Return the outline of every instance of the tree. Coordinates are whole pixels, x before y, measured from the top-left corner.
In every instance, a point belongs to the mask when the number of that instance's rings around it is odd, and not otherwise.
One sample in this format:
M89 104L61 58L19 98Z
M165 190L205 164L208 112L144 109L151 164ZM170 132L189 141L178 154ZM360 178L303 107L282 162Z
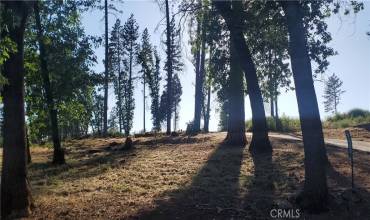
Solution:
M123 83L124 81L123 89L124 87L124 96L123 119L123 125L125 132L126 136L128 136L132 127L133 113L135 106L134 107L133 88L133 67L135 64L135 51L137 48L138 31L138 26L136 21L132 13L131 15L125 23L123 29L123 42L126 58L128 61L128 65L126 66L126 70L124 76Z
M196 75L195 84L195 97L194 112L194 116L192 132L197 133L200 131L201 117L202 105L204 97L203 90L203 86L205 71L205 65L206 33L207 29L206 28L207 19L207 15L205 10L201 10L197 16L197 27L196 34L194 42L195 46L194 50L195 58L195 71ZM202 7L202 3L200 1L199 5Z
M39 55L41 69L41 73L43 80L43 85L45 92L46 100L49 113L52 131L53 147L54 145L53 162L55 164L65 164L64 152L61 145L60 141L60 137L58 125L58 120L57 111L55 107L54 100L50 83L49 76L48 68L46 59L47 55L45 49L44 41L43 30L40 19L39 3L37 0L34 4L34 10L37 29L37 35L39 45L40 57Z
M119 127L119 132L121 133L123 128L122 127L122 101L123 95L122 90L123 92L122 81L122 72L121 65L123 61L122 59L124 50L123 51L122 36L122 30L123 28L119 19L117 19L112 29L111 34L109 46L109 61L110 70L113 76L113 77L118 80L114 80L114 85L117 102L116 104L117 108L115 112L117 114Z
M2 74L7 80L7 84L4 85L2 92L3 101L4 105L3 110L4 115L3 130L3 156L1 178L1 219L26 217L30 214L31 194L27 178L26 138L25 129L24 90L24 61L23 57L24 49L24 36L26 23L29 11L32 6L30 2L18 1L8 1L6 2L1 2L1 20L7 27L6 31L2 30L1 34L1 38L9 37L7 38L15 43L17 51L10 54L4 64Z
M173 103L174 125L174 131L175 133L177 129L177 125L179 118L179 106L181 99L182 92L182 88L180 80L177 73L176 72L173 78Z
M237 45L232 41L230 43L230 78L228 89L228 94L229 106L228 110L229 115L228 120L227 136L225 140L227 144L234 145L240 145L244 146L246 143L245 128L244 95L244 91L243 74L238 61L236 50ZM232 30L229 35L233 35Z
M166 16L166 43L167 47L166 49L167 59L166 63L167 69L166 67L167 73L167 87L169 91L172 91L172 76L173 72L172 59L171 54L172 56L171 39L171 33L173 30L171 29L170 20L169 9L169 5L168 0L165 0ZM171 109L167 109L166 117L167 125L166 134L170 135L171 131ZM167 98L168 106L172 106L172 98L168 92L167 94Z
M337 107L340 101L340 97L345 91L341 89L343 83L341 79L333 73L328 79L325 83L325 88L323 97L325 98L324 104L325 106L325 111L328 112L332 112L336 114L337 114Z
M238 46L236 49L237 57L239 58L239 62L244 72L247 84L247 90L250 100L252 112L253 134L250 146L250 150L254 152L271 152L272 150L268 137L267 125L266 120L261 92L259 87L256 69L249 49L244 37L242 17L242 10L243 8L241 2L237 1L232 1L232 9L230 2L212 1L222 16L224 18L228 28L232 34L230 36L233 43Z
M105 55L104 64L105 68L104 83L104 110L103 129L103 135L107 135L108 121L108 89L109 79L108 62L109 64L108 49L109 45L108 44L108 0L104 0L105 14L104 19L105 17Z
M142 74L143 86L143 124L144 122L143 128L144 134L145 132L145 111L146 101L145 103L146 96L145 92L146 86L146 81L151 78L153 70L154 70L153 55L152 46L149 41L150 36L147 28L145 28L142 35L142 41L139 49L137 61L141 66L142 70L141 69Z
M154 69L148 77L148 82L150 91L151 101L152 101L151 105L151 109L153 124L153 130L155 131L159 131L161 125L159 108L160 102L159 92L160 86L161 77L160 76L160 57L156 49L154 49L155 65Z
M88 129L90 119L92 115L91 111L93 86L104 81L96 79L98 75L91 70L91 66L97 62L92 48L98 46L98 41L94 37L86 36L82 27L80 19L80 10L77 1L71 1L61 4L55 1L46 1L39 5L40 21L43 32L43 38L44 46L47 56L43 57L47 63L47 67L55 108L58 114L58 125L61 139L74 136L78 136L86 133ZM26 89L25 94L27 119L29 127L30 141L34 143L38 143L47 139L53 133L49 132L52 130L45 92L43 91L44 83L42 75L40 75L41 69L37 34L38 29L33 15L30 19L30 25L27 25L25 39L25 71Z
M210 65L211 67L210 60L212 59L209 59L208 65L207 72L204 89L206 94L207 94L207 100L208 101L204 102L204 109L203 107L204 115L204 132L208 133L209 131L209 126L210 114L211 108L210 110L211 92L211 88L212 80L210 71ZM210 57L212 53L210 49Z
M101 135L103 128L103 118L104 110L103 112L104 106L104 97L94 92L93 99L92 113L91 124L92 129L95 134Z
M163 122L165 121L167 117L167 113L166 109L171 109L170 113L174 115L174 132L176 129L176 125L178 118L179 104L181 100L182 91L182 87L177 73L175 73L174 77L172 78L172 82L173 88L172 86L172 91L170 94L173 100L172 104L170 107L167 99L168 95L168 87L166 87L161 96L159 108L160 116L160 121Z
M289 57L288 52L288 43L287 28L284 24L284 18L280 13L276 13L276 2L254 2L249 4L248 9L245 13L246 13L249 19L245 19L246 32L245 33L246 39L251 49L254 62L255 63L260 86L264 101L270 103L270 114L275 120L275 125L277 129L281 129L278 113L278 97L282 89L288 90L293 89L291 86L291 74L288 61Z
M289 36L289 53L290 55L299 113L305 152L305 179L304 188L297 201L311 211L319 212L325 209L328 197L328 193L326 177L326 169L327 159L326 152L317 100L314 87L310 59L308 52L306 33L302 16L304 12L300 3L295 1L287 1L281 3L285 13L287 21Z
M168 59L166 60L164 68L167 72L167 82L166 89L173 92L171 93L166 93L167 96L166 101L166 105L170 111L165 114L167 123L169 118L171 120L172 116L173 108L178 104L175 95L176 95L175 86L171 84L175 83L174 79L176 74L179 74L182 70L184 65L182 61L181 47L180 36L180 29L176 28L175 19L172 17L169 30L170 30L169 37L170 41L169 42L170 54L167 54ZM169 126L171 133L171 123ZM170 75L171 81L168 81ZM168 130L168 123L167 125L167 132ZM172 114L169 117L168 114ZM168 53L168 50L165 52ZM175 93L172 95L170 94ZM167 39L166 42L167 44Z
M219 130L223 131L227 131L228 124L229 110L229 101L228 88L230 84L230 46L229 48L230 40L230 35L225 23L221 18L218 12L214 9L210 11L210 17L209 26L213 28L208 28L207 44L210 45L209 66L209 80L217 96L217 100L219 104Z

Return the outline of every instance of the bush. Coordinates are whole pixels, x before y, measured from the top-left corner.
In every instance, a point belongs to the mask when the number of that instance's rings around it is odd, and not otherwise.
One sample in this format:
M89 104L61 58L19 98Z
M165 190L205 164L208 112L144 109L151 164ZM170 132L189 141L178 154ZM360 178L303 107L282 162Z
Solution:
M283 116L279 118L278 124L276 127L276 123L274 118L272 117L268 117L266 118L268 129L269 131L273 131L288 132L299 131L300 129L300 123L299 119L290 117L283 115ZM246 127L247 131L251 131L252 129L252 120L247 120L246 123Z
M348 116L353 118L360 117L366 117L370 116L370 112L365 110L359 109L354 109L350 110L347 114Z
M339 113L333 116L327 118L325 122L324 123L324 127L327 128L345 128L353 126L357 126L357 125L370 123L370 112L365 110L359 109L353 109L345 113Z

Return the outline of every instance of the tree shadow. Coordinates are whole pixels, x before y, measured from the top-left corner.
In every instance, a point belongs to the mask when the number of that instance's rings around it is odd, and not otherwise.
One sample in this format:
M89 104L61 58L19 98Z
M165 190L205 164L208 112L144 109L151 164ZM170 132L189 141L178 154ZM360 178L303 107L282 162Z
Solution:
M232 207L236 207L239 201L239 183L240 169L245 148L240 146L228 146L224 144L219 144L212 154L208 159L206 163L192 180L191 185L172 191L166 192L158 198L166 198L162 200L156 200L156 209L141 210L138 216L132 216L136 219L229 219L235 211Z
M148 146L156 146L164 144L192 144L202 142L207 142L211 140L212 138L212 136L203 136L205 137L194 136L182 134L178 136L162 136L151 138L147 140L139 140L137 143L141 145Z
M74 181L80 179L92 177L100 175L112 168L122 166L137 156L137 149L135 148L129 151L109 150L104 145L99 147L94 147L95 151L80 150L72 151L68 148L67 163L63 165L53 165L49 157L48 162L34 162L29 165L29 170L30 174L29 177L32 187L40 194L47 192L48 187L54 185L58 185L58 182ZM50 158L53 155L49 155Z

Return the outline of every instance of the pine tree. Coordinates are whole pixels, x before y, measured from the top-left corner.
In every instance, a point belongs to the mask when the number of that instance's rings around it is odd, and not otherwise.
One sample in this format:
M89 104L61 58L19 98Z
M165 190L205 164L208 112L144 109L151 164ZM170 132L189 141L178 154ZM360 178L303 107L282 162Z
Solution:
M142 35L141 45L140 46L137 58L137 62L141 65L141 70L142 76L141 76L143 84L143 124L144 122L143 128L144 134L146 130L145 125L145 116L146 96L145 92L146 86L146 84L148 80L151 76L154 69L153 58L153 51L152 46L149 41L150 41L150 36L147 28L145 28Z
M182 91L182 87L177 73L173 76L172 81L172 91L170 94L171 97L173 102L172 102L170 107L169 104L167 100L168 88L166 87L161 96L159 108L159 117L161 122L165 121L167 117L167 113L166 109L170 109L170 113L174 115L174 124L175 126L177 122L179 117L178 114L179 108L179 104L181 100ZM176 129L175 127L174 130Z
M336 114L337 112L337 107L340 101L340 96L346 91L342 90L342 85L343 83L341 79L333 73L328 79L325 83L325 88L323 97L325 98L324 104L325 106L325 112L331 112Z
M122 32L121 34L123 28L119 19L117 19L112 29L110 38L109 49L109 67L111 74L114 79L114 89L117 101L116 104L116 108L117 108L115 112L117 115L119 128L119 132L122 132L122 104L123 93L122 78L123 60L122 60L124 53L122 41L123 41L122 36Z
M165 0L166 16L166 44L167 48L166 49L167 59L166 63L167 69L166 67L167 73L167 86L170 91L172 90L172 80L173 70L172 57L171 57L173 49L171 45L171 34L173 30L171 27L170 21L169 6L169 1ZM170 135L171 131L171 109L167 108L169 109L166 109L166 124L167 122L166 129L166 134ZM167 93L167 100L171 105L172 101L171 98L170 93Z
M94 133L100 135L102 134L103 128L104 101L104 96L100 95L96 92L94 92L93 96L92 115L91 121L90 121L93 132Z
M169 25L170 27L169 39L170 39L169 43L170 51L169 55L167 49L167 54L168 58L165 63L165 67L164 67L167 72L171 72L171 77L168 73L167 82L166 88L162 95L161 100L161 106L162 112L164 106L168 107L168 108L165 114L167 121L168 125L168 119L171 119L172 114L175 110L175 106L178 105L179 100L176 100L175 96L181 86L172 84L177 82L178 78L177 74L181 72L183 69L184 64L183 64L181 52L180 29L176 28L175 20L173 17ZM169 88L173 93L166 93ZM167 94L167 98L163 98L163 94ZM175 82L173 78L177 78ZM167 115L170 114L170 116ZM168 128L167 131L168 134Z
M179 118L179 106L181 99L182 92L182 88L180 80L177 73L176 73L173 78L173 82L172 86L173 90L172 99L173 97L173 102L174 126L174 131L178 130L177 129L177 125Z
M155 67L150 76L148 76L148 82L150 90L150 94L152 103L151 104L151 109L153 124L153 130L158 131L160 130L160 122L161 124L160 117L159 108L160 100L159 93L161 77L160 76L160 57L156 49L154 49L155 65Z
M126 67L125 65L126 70L123 77L123 87L124 89L123 94L124 98L123 103L123 127L125 131L125 135L128 136L132 127L134 110L135 106L133 94L133 67L135 64L135 52L137 49L138 43L137 45L138 33L138 26L136 21L132 13L124 25L122 34L123 36L123 44L125 52L125 57L128 61Z
M106 0L104 1L105 23L105 56L104 63L105 67L104 80L104 109L103 128L103 135L106 135L108 126L107 124L108 122L108 91L109 77L108 62L109 64L108 53L108 0Z

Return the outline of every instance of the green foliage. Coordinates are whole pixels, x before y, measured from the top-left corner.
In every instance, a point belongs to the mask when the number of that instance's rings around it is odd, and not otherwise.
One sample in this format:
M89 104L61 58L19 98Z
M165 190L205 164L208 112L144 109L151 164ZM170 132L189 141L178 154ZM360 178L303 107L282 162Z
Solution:
M122 102L124 94L123 82L123 78L124 70L127 69L127 61L123 59L124 52L122 32L123 28L121 25L121 20L117 19L112 29L109 44L108 54L109 60L109 69L111 77L113 82L115 95L117 100L116 105L116 110L111 112L111 114L116 114L116 116L110 115L112 117L118 118L119 131L121 132L123 125L123 117L122 112L123 106L123 102Z
M80 19L79 5L74 1L68 1L64 3L57 1L47 1L40 4L41 25L44 30L44 40L47 57L46 57L55 105L57 109L60 129L62 138L77 136L84 134L88 131L89 122L91 117L93 87L95 84L95 79L91 69L92 65L96 62L96 58L94 54L93 47L97 42L95 38L85 35ZM38 142L47 138L50 134L49 121L44 94L42 80L40 73L38 43L37 43L35 22L31 19L29 24L26 29L25 42L26 98L25 96L27 120L30 128L30 138L31 142Z
M169 108L171 108L171 113L175 115L175 119L176 120L177 116L179 108L179 104L181 100L182 90L181 82L180 81L177 74L175 74L172 79L172 95L171 93L172 101L172 106L170 107L168 106L167 97L167 91L168 93L167 87L166 87L161 96L159 109L160 117L160 121L163 122L166 120L166 115L167 111L165 111Z
M171 43L170 41L171 52L170 56L172 60L172 74L179 73L183 70L184 63L183 65L182 56L182 51L181 44L180 31L181 30L176 27L174 16L171 20L170 25L171 32L170 35ZM167 72L168 70L168 60L166 60L164 68Z
M345 128L353 126L357 126L357 125L370 123L370 111L359 109L353 109L345 113L338 113L326 119L324 123L324 127L329 128Z
M99 94L95 91L94 90L93 96L91 112L92 112L92 116L90 122L91 127L94 134L96 134L101 135L103 130L103 124L104 104L104 97L100 94Z
M275 118L271 117L267 117L266 119L269 132L270 131L287 132L291 132L300 131L301 127L300 126L300 120L297 118L289 117L284 115L278 119L281 125L281 129L279 131L276 127L276 125ZM246 130L251 131L252 129L252 120L247 120L246 123Z
M341 89L343 82L333 73L328 79L325 83L325 88L323 97L325 98L324 104L325 106L325 110L326 112L330 112L337 113L337 107L340 101L340 97L345 91Z
M1 74L2 70L1 72L2 67L5 62L10 56L11 53L15 53L17 50L16 45L10 38L6 36L6 37L0 39L0 90L3 88L1 87L7 83L7 79Z
M137 50L138 44L137 45L138 33L138 26L136 21L132 13L131 15L125 23L124 25L122 34L123 38L123 45L125 56L126 61L127 59L127 64L125 68L122 81L123 85L123 96L122 103L123 101L122 111L123 129L125 130L125 134L129 136L132 126L133 122L134 110L135 106L133 94L134 87L133 86L133 77L132 75L133 65L135 65L135 50Z
M159 109L160 107L160 100L159 93L161 77L160 74L160 57L156 49L154 49L155 64L155 68L152 72L152 74L148 76L151 100L152 101L151 106L151 110L153 122L153 130L158 131L160 130L160 124L161 122Z

